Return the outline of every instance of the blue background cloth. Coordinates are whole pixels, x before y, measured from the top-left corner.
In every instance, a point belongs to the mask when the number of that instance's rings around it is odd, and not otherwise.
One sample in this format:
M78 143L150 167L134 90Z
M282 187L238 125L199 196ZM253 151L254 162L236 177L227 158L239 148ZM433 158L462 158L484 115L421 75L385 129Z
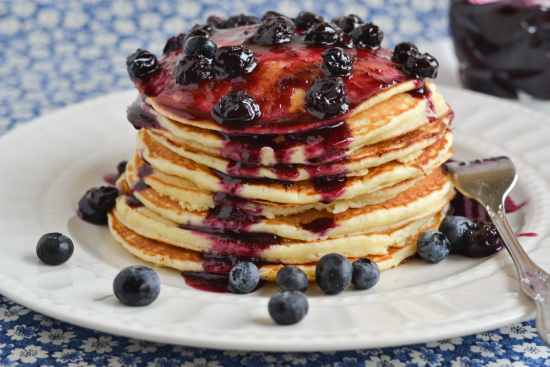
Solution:
M329 18L354 13L380 26L386 34L383 45L391 47L399 41L435 41L448 36L448 0L369 0L357 1L335 0L310 0L299 3L287 0L278 1L276 5L266 0L205 0L201 2L165 0L150 1L142 0L111 1L101 0L30 0L0 1L0 135L45 113L88 98L133 87L125 70L125 57L137 48L145 48L159 55L168 38L204 21L211 14L226 16L238 13L246 13L261 16L266 10L276 10L293 17L301 10L315 11ZM325 353L266 353L222 351L158 344L108 335L54 320L25 308L4 297L0 297L0 365L13 365L126 366L196 366L207 367L230 366L368 366L384 367L435 366L509 366L513 367L550 365L550 349L541 342L531 321L475 335L404 347Z

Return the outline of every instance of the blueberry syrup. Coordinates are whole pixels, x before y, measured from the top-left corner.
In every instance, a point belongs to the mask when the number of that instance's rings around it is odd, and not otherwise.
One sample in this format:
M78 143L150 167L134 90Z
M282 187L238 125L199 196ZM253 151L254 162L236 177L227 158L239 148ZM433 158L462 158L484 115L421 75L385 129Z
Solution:
M309 223L302 224L302 228L318 235L323 236L330 230L338 226L335 222L333 217L322 217L316 219Z
M119 176L119 174L113 173L107 173L103 175L103 180L110 185L114 186Z
M126 196L125 199L125 203L130 207L135 209L136 208L143 207L144 205L134 196Z
M152 166L146 162L145 162L138 168L137 172L138 176L141 179L131 184L130 188L131 192L138 192L147 190L150 187L144 182L144 178L154 173L154 170Z
M182 275L187 285L197 290L215 293L239 293L230 285L228 276L224 275L204 273L194 272L181 272ZM264 281L260 281L258 285L252 292L254 292L261 288L265 283Z
M143 128L165 130L158 122L157 117L151 113L151 107L139 100L137 100L127 108L127 118L129 122L133 125L136 130Z
M506 213L512 213L516 212L522 208L530 202L530 198L518 204L517 204L509 197L508 196L505 200L505 209Z
M413 98L422 99L427 99L426 110L427 114L430 122L436 121L436 115L432 99L433 92L429 88L425 83L419 88L408 92Z
M527 232L528 233L524 233L516 234L516 237L537 237L538 235L537 233Z
M330 47L307 45L304 41L304 33L296 33L292 41L283 45L269 46L246 43L247 39L257 26L253 25L230 29L214 29L211 35L212 40L220 47L243 44L254 52L258 63L253 71L235 78L216 78L199 83L186 86L177 85L172 72L180 57L177 53L168 53L159 62L161 67L147 80L135 80L136 86L140 92L148 96L154 96L161 107L176 115L191 120L213 121L211 111L214 105L229 92L247 89L252 85L259 87L248 90L260 106L261 118L246 122L224 123L219 125L223 131L235 134L249 133L274 134L299 132L341 121L347 114L320 121L302 109L291 108L292 97L297 89L308 91L310 82L317 76L323 75L321 52ZM393 51L383 48L375 50L369 49L347 49L354 61L354 72L344 78L348 91L345 102L350 106L350 113L358 104L379 92L410 80L420 81L404 73L400 65L392 59ZM275 69L277 62L285 61L284 71Z
M484 208L476 201L466 197L459 192L456 192L456 195L450 203L449 215L463 216L475 222L479 221L486 222L491 220ZM513 213L519 210L529 203L530 199L528 199L519 204L515 203L512 198L508 196L505 200L505 211L509 214Z
M319 177L313 180L315 191L322 196L321 202L327 204L335 200L339 197L345 193L347 180L346 176L326 176L322 177Z

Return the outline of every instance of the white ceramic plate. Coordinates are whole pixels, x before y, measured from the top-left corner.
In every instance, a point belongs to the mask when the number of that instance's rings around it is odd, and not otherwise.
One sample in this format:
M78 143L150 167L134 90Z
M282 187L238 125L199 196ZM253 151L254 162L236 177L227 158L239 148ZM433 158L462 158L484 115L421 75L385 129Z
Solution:
M162 281L161 295L151 306L139 308L125 307L112 295L112 282L119 270L129 265L142 263L116 244L105 227L98 227L80 221L74 214L78 199L89 187L101 185L103 174L114 171L118 162L129 157L133 151L135 130L125 119L125 109L135 98L134 91L114 94L82 103L47 115L0 138L0 292L25 306L55 318L90 328L121 335L163 342L213 348L274 351L322 351L402 345L468 334L497 327L530 317L533 309L528 300L518 296L518 283L508 255L503 252L489 259L477 260L453 256L433 266L417 259L401 267L383 272L380 283L369 291L348 291L336 296L325 296L315 285L308 290L309 314L300 324L284 327L275 325L268 316L267 307L269 298L276 288L271 284L250 295L218 294L198 291L186 286L178 272L168 269L157 269ZM508 102L460 90L440 87L439 89L456 111L455 128L457 159L469 159L507 154L516 164L520 179L511 196L518 202L531 198L530 204L511 216L516 232L535 232L538 237L521 237L522 244L543 267L550 268L550 241L545 239L549 222L550 140L550 119ZM76 247L73 257L65 264L55 267L42 264L35 255L36 242L42 234L59 230L73 238Z

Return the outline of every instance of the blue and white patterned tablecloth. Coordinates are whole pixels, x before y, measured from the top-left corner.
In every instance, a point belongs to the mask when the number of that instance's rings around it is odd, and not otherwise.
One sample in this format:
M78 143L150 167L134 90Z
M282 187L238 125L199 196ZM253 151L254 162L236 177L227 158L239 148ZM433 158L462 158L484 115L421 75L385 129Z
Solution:
M344 14L355 13L381 26L385 33L385 45L390 46L402 40L420 41L434 41L448 36L448 0L307 0L302 3L288 0L281 0L276 3L265 0L217 0L189 1L162 0L150 1L66 0L0 1L0 135L45 113L88 98L132 87L125 69L125 57L140 46L159 54L167 38L184 31L211 14L226 16L237 13L262 14L267 10L275 10L293 16L300 10L313 10L330 18ZM262 353L209 350L153 343L113 336L64 323L34 312L0 296L0 366L26 365L111 366L184 366L188 367L249 366L374 366L378 367L441 366L535 366L550 365L550 351L537 336L533 320L476 335L404 347L327 353Z

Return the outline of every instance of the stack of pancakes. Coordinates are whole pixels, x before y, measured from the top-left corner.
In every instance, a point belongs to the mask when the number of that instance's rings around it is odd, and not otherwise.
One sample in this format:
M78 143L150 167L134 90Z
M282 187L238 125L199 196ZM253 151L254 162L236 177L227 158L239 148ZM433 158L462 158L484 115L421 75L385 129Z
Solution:
M282 81L295 66L291 57L274 60L256 46L252 47L259 63L254 78L245 79L244 86L260 104L262 115L252 124L226 125L218 123L202 111L212 108L219 97L236 87L227 82L211 81L190 92L173 82L174 60L181 57L181 50L171 51L160 60L161 69L149 80L135 82L141 97L128 109L128 118L137 128L137 149L117 184L122 193L109 216L109 225L114 238L138 258L189 273L227 273L237 260L256 261L262 279L273 281L279 269L287 263L303 268L310 280L314 280L316 262L327 253L339 253L351 259L367 257L376 262L382 270L397 266L416 253L416 240L420 233L438 227L444 209L455 193L453 187L441 165L453 154L451 132L448 128L453 113L433 85L401 73L399 65L391 60L391 50L369 51L370 58L355 60L355 74L374 64L379 72L382 64L392 71L382 85L375 80L344 116L325 120L309 117L303 102L308 87L296 82L290 89ZM308 57L308 74L292 73L308 80L320 74L320 57ZM214 35L217 45L241 44L242 40ZM199 93L207 97L200 103L185 93ZM306 47L297 41L287 47L299 51ZM281 104L280 95L289 97Z

